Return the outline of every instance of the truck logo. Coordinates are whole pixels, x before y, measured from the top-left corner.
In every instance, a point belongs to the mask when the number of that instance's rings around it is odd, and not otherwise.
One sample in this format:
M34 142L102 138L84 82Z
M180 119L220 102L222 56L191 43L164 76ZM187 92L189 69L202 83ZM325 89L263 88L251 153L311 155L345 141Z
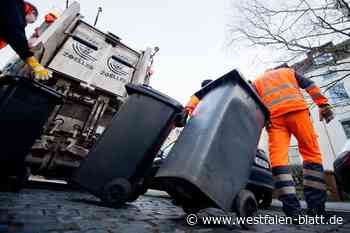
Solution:
M110 70L111 71L116 74L119 75L126 75L129 74L121 69L123 69L123 65L122 67L119 62L114 59L112 58L114 57L110 57L109 59L108 57L107 65Z
M91 55L91 54L94 50L76 41L75 40L72 44L72 47L76 54L77 54L82 58L88 61L94 62L98 60L92 56Z

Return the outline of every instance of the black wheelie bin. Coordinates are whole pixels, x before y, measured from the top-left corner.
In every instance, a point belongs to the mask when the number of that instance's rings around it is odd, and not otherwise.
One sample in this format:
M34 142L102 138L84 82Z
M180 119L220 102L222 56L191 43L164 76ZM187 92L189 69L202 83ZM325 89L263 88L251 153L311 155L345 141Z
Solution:
M100 137L89 153L86 160L82 162L80 166L73 175L72 182L76 183L108 204L120 204L136 200L140 194L139 189L145 176L152 167L152 163L163 142L167 137L177 120L181 118L184 111L182 105L173 99L147 86L127 84L126 89L129 96L106 130Z
M16 191L20 188L27 179L30 173L29 168L25 166L24 160L35 141L40 135L43 127L55 106L61 103L63 96L54 90L40 83L25 77L11 76L0 77L0 163L0 175L2 179L6 179L11 176L15 176L15 182L12 187Z
M272 202L272 197L274 186L271 167L268 157L263 149L258 149L255 156L254 161L249 179L247 184L246 189L252 192L256 199L259 209L268 209ZM162 190L162 188L158 186L157 182L154 182L154 177L166 159L171 147L167 147L166 146L165 150L160 150L159 154L153 163L152 169L149 174L146 178L143 185L142 190L142 194L146 193L148 189ZM174 204L178 205L175 201ZM174 144L169 144L171 146Z
M241 75L236 69L202 88L196 95L200 97L201 101L175 144L154 178L154 182L173 197L176 202L181 204L185 212L192 213L208 207L217 207L227 211L234 211L241 216L248 216L256 212L257 204L253 193L245 189L251 172L254 158L256 154L258 142L263 128L269 116L268 110L263 104L253 88Z

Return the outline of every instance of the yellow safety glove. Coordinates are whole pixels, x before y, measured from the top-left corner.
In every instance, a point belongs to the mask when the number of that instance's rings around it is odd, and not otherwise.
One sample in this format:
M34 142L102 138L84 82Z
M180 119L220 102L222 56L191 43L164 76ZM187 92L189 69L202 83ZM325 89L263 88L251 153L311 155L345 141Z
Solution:
M34 56L27 58L24 62L30 66L31 66L35 80L39 81L43 80L47 80L52 77L52 73L48 70L43 67L37 60Z

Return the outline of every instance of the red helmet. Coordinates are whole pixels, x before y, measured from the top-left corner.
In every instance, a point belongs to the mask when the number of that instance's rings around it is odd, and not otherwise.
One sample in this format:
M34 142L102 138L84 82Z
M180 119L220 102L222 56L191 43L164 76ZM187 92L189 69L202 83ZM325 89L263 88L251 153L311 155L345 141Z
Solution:
M37 17L39 13L36 7L32 4L26 1L24 1L24 10L26 15L30 13L35 13L33 14Z

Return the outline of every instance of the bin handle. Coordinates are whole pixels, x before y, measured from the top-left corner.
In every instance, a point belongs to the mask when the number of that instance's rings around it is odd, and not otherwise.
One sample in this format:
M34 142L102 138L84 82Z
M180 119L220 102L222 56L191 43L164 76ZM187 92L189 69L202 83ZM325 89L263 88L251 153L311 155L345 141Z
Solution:
M86 46L96 51L98 50L98 47L93 44L90 42L74 34L70 33L65 33L69 35L67 36L73 37L71 38Z
M120 63L130 68L135 69L136 69L136 67L125 61L120 58L119 58L114 55L113 54L112 59L115 60Z
M65 97L63 95L57 92L51 88L46 85L35 80L31 79L27 77L20 76L14 75L5 75L4 77L0 79L0 86L4 84L2 83L8 84L8 83L12 84L20 81L21 80L25 80L24 83L25 83L31 82L32 86L37 88L44 89L49 92L60 98L61 100Z

